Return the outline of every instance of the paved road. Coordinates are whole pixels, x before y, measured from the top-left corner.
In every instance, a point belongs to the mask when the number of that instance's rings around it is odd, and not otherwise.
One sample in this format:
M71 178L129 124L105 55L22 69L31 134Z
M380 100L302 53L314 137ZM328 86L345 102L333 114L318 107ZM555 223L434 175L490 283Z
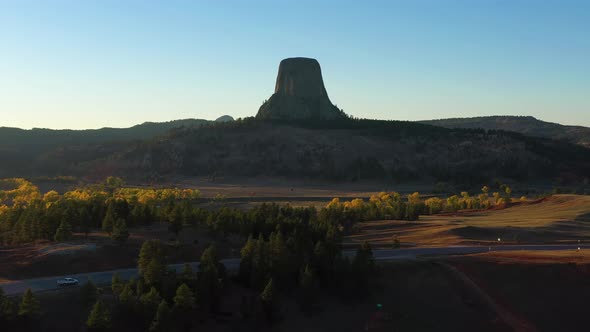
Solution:
M110 284L114 274L118 272L122 280L128 280L139 276L137 268L131 268L129 269L124 269L87 273L76 274L64 276L47 277L43 278L27 279L2 283L0 285L7 295L16 295L24 293L26 289L31 288L33 292L54 290L58 289L57 284L57 280L66 277L71 277L79 280L81 285L91 280L96 284ZM237 270L239 267L239 259L229 259L221 260L228 270ZM184 264L174 264L169 266L178 272L182 271ZM193 262L189 263L194 272L198 270L199 262Z
M500 245L491 247L485 246L460 246L438 247L407 248L401 249L381 249L373 251L376 260L381 261L411 259L415 259L419 256L424 256L433 255L438 256L462 254L470 254L486 252L490 250L495 251L505 251L524 250L528 251L547 250L576 250L579 245ZM41 291L57 290L56 280L65 277L70 277L78 279L81 285L90 280L97 284L109 284L114 273L119 273L122 279L125 280L138 277L138 271L134 268L129 269L125 269L60 276L13 281L0 284L7 295L15 295L22 294L27 288L31 288L34 292ZM232 259L227 259L220 261L225 265L227 269L235 271L239 268L239 259L236 258ZM185 264L176 264L169 266L180 272ZM198 262L189 263L194 271L198 270ZM344 254L348 256L353 256L355 251L346 251ZM590 245L580 245L580 247L585 249L590 248Z

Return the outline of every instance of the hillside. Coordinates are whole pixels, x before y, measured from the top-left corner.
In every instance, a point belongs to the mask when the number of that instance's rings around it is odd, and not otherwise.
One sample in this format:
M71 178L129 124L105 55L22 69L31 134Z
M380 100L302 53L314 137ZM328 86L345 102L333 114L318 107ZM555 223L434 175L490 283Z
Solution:
M74 130L67 129L59 130L40 128L35 128L28 130L9 127L0 127L0 149L7 149L13 147L27 146L30 147L53 146L63 144L86 143L90 143L121 140L128 140L145 139L164 134L170 129L184 127L199 127L204 124L208 123L211 121L198 119L183 119L166 122L147 122L127 128L111 128L107 127L98 129Z
M516 132L531 136L543 137L561 140L580 145L590 147L590 128L581 126L571 126L542 121L530 116L486 116L488 117L454 118L420 121L421 123L451 128L479 128L489 130L503 130Z
M196 119L184 119L160 123L148 122L127 128L107 128L83 130L57 130L36 128L29 130L7 127L0 127L0 152L3 162L0 168L0 176L11 174L27 174L27 169L34 167L41 169L45 166L52 166L41 164L32 165L43 159L43 155L50 152L55 153L65 148L75 146L79 152L78 159L84 159L89 154L91 159L96 153L96 148L111 151L110 147L115 146L120 142L149 139L162 135L175 128L197 128L211 121Z
M508 178L522 181L541 179L545 181L581 181L587 174L583 171L590 166L590 156L583 147L547 139L527 137L516 133L442 128L412 122L363 120L292 122L270 122L249 118L229 123L219 123L196 130L190 128L173 131L155 140L117 144L74 145L47 153L37 158L28 169L30 173L65 172L72 174L100 176L115 174L126 176L145 177L157 175L242 176L269 176L325 179L339 181L351 181L371 179L386 179L397 182L421 180L430 181L448 181L480 184L491 179Z

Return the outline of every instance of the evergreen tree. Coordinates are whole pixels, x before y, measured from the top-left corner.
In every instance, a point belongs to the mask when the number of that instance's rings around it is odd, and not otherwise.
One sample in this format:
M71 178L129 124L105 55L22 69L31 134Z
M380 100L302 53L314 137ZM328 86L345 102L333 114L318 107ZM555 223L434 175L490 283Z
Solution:
M267 251L268 253L268 248L267 244L264 240L262 233L261 233L258 238L255 242L252 259L252 271L250 279L250 285L256 287L260 287L264 285L265 280L267 280L269 276L269 265Z
M362 272L367 274L374 273L376 266L371 246L369 242L365 241L357 251L355 257L353 261L353 265L355 265L357 269Z
M111 326L111 315L106 305L102 301L98 300L94 305L89 315L88 319L86 323L89 331L107 331Z
M139 271L148 285L155 285L161 281L165 271L164 256L164 250L160 241L158 240L150 240L144 242L141 248L138 263Z
M183 269L180 274L180 278L182 281L183 282L189 284L189 285L193 283L195 278L191 267L190 264L186 263L185 263L183 267Z
M54 237L56 241L61 242L71 239L72 235L72 231L70 223L66 220L62 220L56 232Z
M276 291L274 287L273 281L274 280L270 279L267 284L263 291L260 295L260 300L264 311L268 320L271 321L274 319L275 313L277 309Z
M192 291L186 284L181 284L183 285L179 286L173 299L174 303L174 309L175 321L177 326L177 330L190 331L192 323L193 317L192 312L195 306L195 298Z
M31 206L27 208L22 210L22 213L18 216L18 220L14 226L15 234L15 240L19 243L23 243L30 242L37 238L36 233L35 223L38 217L36 213Z
M310 312L311 306L315 302L317 291L317 281L314 274L308 264L301 273L300 278L300 304L303 311Z
M134 302L135 302L135 298L132 285L130 281L129 283L125 284L119 296L119 300L121 304L129 306L133 306Z
M252 235L250 235L247 240L244 246L240 251L241 257L238 276L240 280L250 286L250 279L252 272L253 257L254 253L255 241L252 237Z
M111 200L108 205L106 214L102 222L102 230L106 232L110 235L112 234L114 225L115 223L116 217L114 209L114 204Z
M16 311L15 308L15 303L9 298L5 295L4 291L1 287L0 290L0 323L9 321L15 318Z
M114 222L111 238L116 241L122 244L128 240L129 234L125 220L121 218L119 218Z
M183 266L183 268L180 274L185 278L189 279L193 277L193 271L191 265L187 263L186 262Z
M194 308L195 304L195 299L193 294L189 287L185 284L182 284L177 290L173 300L174 302L175 308L190 309Z
M144 282L143 278L139 278L136 285L136 293L138 297L142 296L145 292L146 288L145 281Z
M79 209L79 217L80 231L84 233L85 235L86 240L90 231L90 230L92 219L92 217L88 211L88 209L83 207Z
M28 288L23 297L21 303L19 307L18 315L30 319L39 317L41 313L40 305L38 301L34 296L30 288Z
M144 294L140 297L140 302L142 305L150 310L155 310L157 307L162 301L162 299L159 294L155 287L151 287L149 292L148 292Z
M175 206L172 210L168 217L168 230L178 236L178 233L182 230L183 224L182 212L180 208L180 206Z
M286 244L283 238L282 232L279 230L274 232L269 236L268 249L270 258L269 267L272 273L274 279L279 283L277 284L284 287L284 283L288 281L289 274L289 270Z
M216 251L214 246L209 246L203 253L200 260L199 270L197 280L197 292L199 296L199 303L206 305L213 311L217 309L219 302L221 285L219 281L220 277L218 268L220 264L217 257Z
M124 284L123 283L118 272L117 272L113 274L112 278L111 287L113 294L117 299L123 289Z
M168 329L170 318L170 309L166 301L162 300L158 306L154 320L153 320L149 330L151 332L162 332L169 331L169 327Z
M331 265L328 249L323 241L318 241L315 246L313 256L313 269L318 272L320 278L323 286L333 282L332 277L331 269L332 263Z
M360 293L357 295L366 295L366 292L368 292L368 287L369 277L376 271L376 267L370 244L368 242L364 242L360 248L357 251L352 263L352 279L356 286L353 289Z

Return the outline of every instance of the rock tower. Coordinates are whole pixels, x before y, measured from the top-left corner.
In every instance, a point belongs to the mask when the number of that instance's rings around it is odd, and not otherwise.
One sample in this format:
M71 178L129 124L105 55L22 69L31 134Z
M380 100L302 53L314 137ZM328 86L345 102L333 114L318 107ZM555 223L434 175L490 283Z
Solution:
M257 114L257 118L270 119L284 119L288 120L303 119L336 119L345 117L344 113L332 104L328 96L324 85L320 66L317 60L309 58L286 58L280 62L274 93L260 108Z

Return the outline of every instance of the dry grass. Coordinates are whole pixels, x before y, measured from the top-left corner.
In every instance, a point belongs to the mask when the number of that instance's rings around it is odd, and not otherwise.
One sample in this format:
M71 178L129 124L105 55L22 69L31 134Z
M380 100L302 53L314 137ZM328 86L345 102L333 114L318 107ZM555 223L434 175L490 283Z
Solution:
M443 215L422 216L418 222L391 221L381 221L362 223L359 233L347 237L344 243L355 244L366 241L382 246L390 246L395 235L404 244L433 245L481 244L495 242L499 236L503 242L512 243L538 243L575 241L579 240L586 241L590 239L590 224L588 220L590 213L590 196L566 195L557 195L546 199L531 202L519 203L508 208L499 210L493 209L481 211L469 211Z
M305 198L324 198L328 200L337 197L348 198L369 197L373 194L383 191L396 191L401 193L428 192L432 191L432 184L428 183L402 184L389 184L381 182L367 181L340 183L329 182L315 179L311 180L300 180L284 178L276 178L254 177L249 178L237 177L218 177L213 181L206 177L186 177L177 176L166 179L161 185L167 187L192 188L199 189L204 198L212 198L219 194L223 195L230 199L235 198L272 201L281 200L287 201L290 199L305 200ZM153 184L141 183L132 183L133 186L148 186Z

